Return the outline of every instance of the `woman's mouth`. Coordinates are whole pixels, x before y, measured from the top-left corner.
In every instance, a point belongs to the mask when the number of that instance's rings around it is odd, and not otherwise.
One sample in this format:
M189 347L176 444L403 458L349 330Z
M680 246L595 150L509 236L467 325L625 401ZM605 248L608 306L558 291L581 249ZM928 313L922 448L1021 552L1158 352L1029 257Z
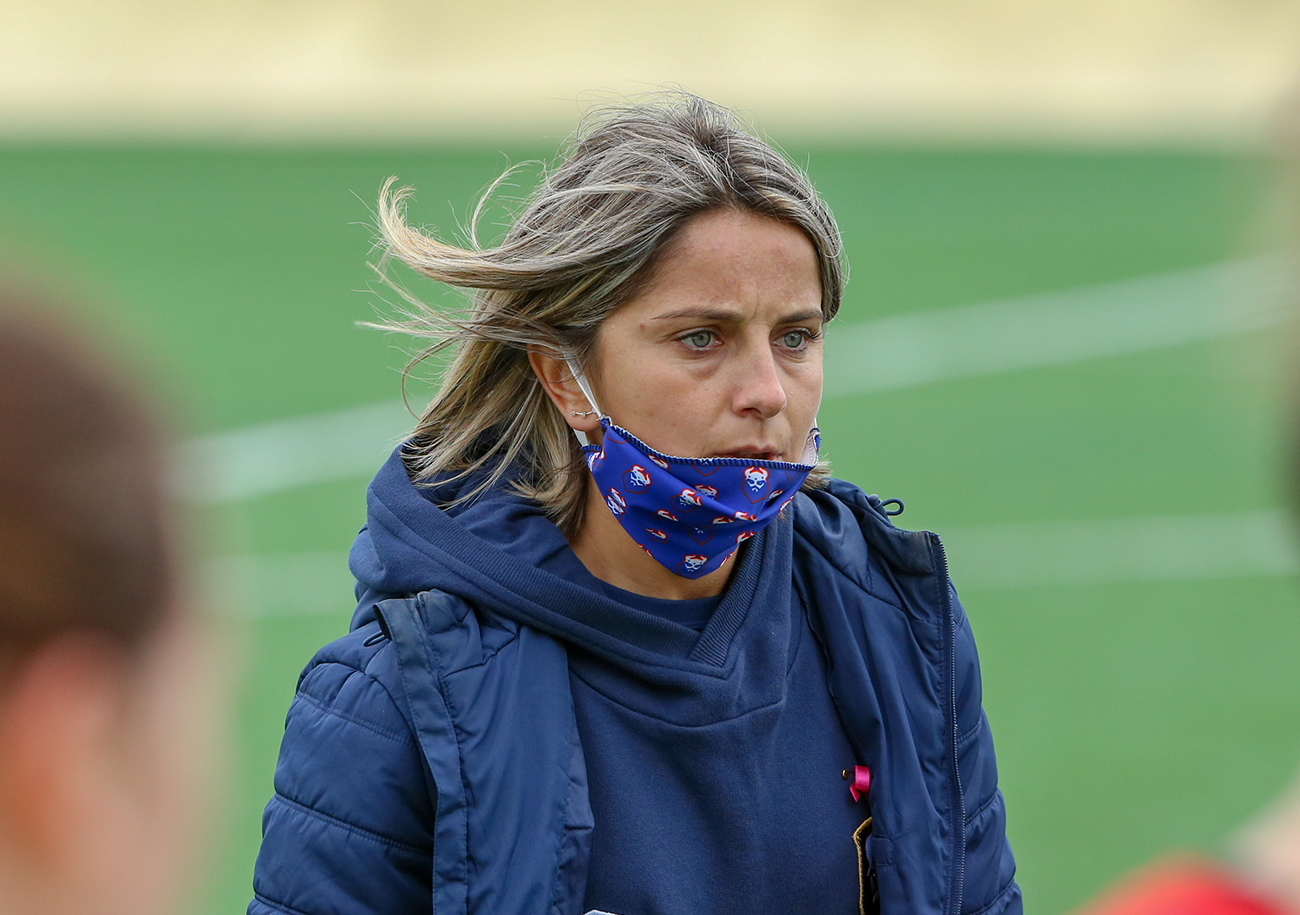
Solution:
M780 453L774 450L755 448L746 448L718 455L719 457L739 459L767 461L776 460L780 458Z

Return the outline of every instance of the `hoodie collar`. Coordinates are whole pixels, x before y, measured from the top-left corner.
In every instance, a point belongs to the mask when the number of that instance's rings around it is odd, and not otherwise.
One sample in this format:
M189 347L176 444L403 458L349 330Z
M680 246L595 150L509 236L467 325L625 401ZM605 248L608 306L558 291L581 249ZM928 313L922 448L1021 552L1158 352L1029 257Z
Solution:
M732 642L753 604L778 598L763 591L790 583L791 524L782 517L748 542L721 603L702 634L647 613L632 610L579 582L545 571L562 565L551 560L569 548L566 539L533 502L503 489L494 489L468 504L446 511L434 501L449 502L458 493L454 486L415 487L409 479L400 447L394 451L367 490L368 522L353 546L349 564L358 581L359 615L375 600L433 589L453 594L490 613L521 623L624 664L677 667L718 675L726 667Z

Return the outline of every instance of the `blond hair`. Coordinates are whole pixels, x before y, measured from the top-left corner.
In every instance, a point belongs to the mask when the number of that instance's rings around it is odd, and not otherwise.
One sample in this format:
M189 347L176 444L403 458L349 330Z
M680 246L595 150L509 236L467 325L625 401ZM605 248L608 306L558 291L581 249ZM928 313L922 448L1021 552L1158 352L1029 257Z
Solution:
M396 188L391 177L380 193L377 216L387 254L427 277L472 292L468 316L457 318L437 312L403 291L413 310L384 326L414 335L426 344L412 365L450 346L455 353L439 390L423 414L404 453L409 474L417 483L473 478L464 499L507 481L516 492L541 504L547 516L569 535L580 527L585 503L585 471L576 439L531 369L526 353L535 347L554 354L573 353L587 365L602 321L644 287L666 245L689 220L707 211L729 208L757 213L801 229L813 245L818 263L824 320L837 313L847 275L838 226L804 172L743 126L735 113L686 93L670 93L639 104L603 109L587 117L555 167L545 173L498 245L484 248L471 236L469 248L452 246L406 223L405 206L412 189Z

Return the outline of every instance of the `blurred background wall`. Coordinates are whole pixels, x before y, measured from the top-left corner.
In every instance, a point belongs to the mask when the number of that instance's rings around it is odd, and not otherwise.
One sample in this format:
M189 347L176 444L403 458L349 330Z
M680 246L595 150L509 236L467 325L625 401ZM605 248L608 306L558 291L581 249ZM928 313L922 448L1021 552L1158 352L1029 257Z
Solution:
M760 113L768 129L815 135L1243 144L1256 140L1276 101L1300 73L1300 5L1293 0L1023 0L848 2L842 0L620 3L585 0L422 2L415 0L228 0L217 4L157 0L6 0L0 11L0 133L9 136L134 136L426 138L568 131L577 99L604 92L630 93L672 82Z

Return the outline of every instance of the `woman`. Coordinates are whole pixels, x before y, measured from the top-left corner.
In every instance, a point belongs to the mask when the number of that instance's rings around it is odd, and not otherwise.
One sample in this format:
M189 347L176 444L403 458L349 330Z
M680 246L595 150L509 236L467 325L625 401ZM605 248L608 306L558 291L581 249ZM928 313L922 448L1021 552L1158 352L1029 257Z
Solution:
M829 478L816 456L823 328L839 307L844 278L837 226L804 175L722 110L695 97L674 97L610 111L578 136L495 248L458 250L406 225L402 192L383 191L378 218L390 253L424 275L474 292L471 316L456 324L424 308L402 328L456 353L436 398L369 488L369 519L350 555L359 599L351 634L318 654L299 681L266 818L250 913L416 911L530 913L860 912L1019 912L973 644L936 538L892 529L878 501Z
M0 911L43 915L59 913L161 913L174 911L192 864L190 852L200 830L195 817L212 722L207 688L215 671L182 591L167 493L163 441L137 393L89 352L49 325L48 302L0 289L0 535Z

